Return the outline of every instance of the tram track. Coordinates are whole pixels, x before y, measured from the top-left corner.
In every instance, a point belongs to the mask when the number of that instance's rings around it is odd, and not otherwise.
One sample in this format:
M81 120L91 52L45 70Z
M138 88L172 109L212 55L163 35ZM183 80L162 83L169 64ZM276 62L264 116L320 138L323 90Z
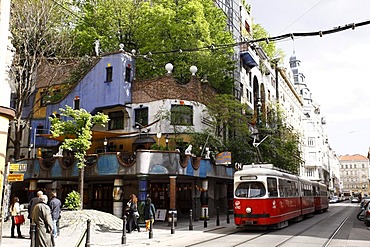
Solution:
M240 241L235 242L236 238L231 236L242 233L248 233L242 228L241 228L229 233L225 233L220 236L209 238L205 240L199 242L186 245L186 247L202 246L217 246L221 243L223 243L223 246L236 247L251 244L255 241L259 239L263 239L264 236L270 233L277 232L278 234L280 230L272 230L257 232L259 231L247 232L255 235L250 235L244 234L240 237ZM344 212L340 211L328 216L310 225L288 237L282 241L277 244L269 245L270 246L281 247L287 245L292 246L290 242L299 237L304 235L310 230L314 228L340 216ZM331 233L326 240L321 246L328 247L337 234L342 228L349 218L352 215L356 208L351 209L345 217L340 223ZM287 226L292 227L293 225Z
M338 212L332 215L328 218L321 219L321 220L310 226L309 226L302 230L298 232L292 236L279 243L280 244L275 245L275 247L280 247L298 237L301 236L308 231L312 229L321 223L328 221L330 218L334 218L341 214L341 212ZM354 212L355 208L352 208L352 209L348 214L341 222L337 228L335 229L322 246L325 247L329 246L330 243L338 232L339 232L348 219L352 214Z

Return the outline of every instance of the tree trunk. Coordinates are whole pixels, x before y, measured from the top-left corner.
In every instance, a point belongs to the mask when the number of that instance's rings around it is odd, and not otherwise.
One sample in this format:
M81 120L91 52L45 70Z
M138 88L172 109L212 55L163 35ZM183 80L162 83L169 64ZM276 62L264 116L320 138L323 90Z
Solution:
M82 210L83 208L83 203L84 199L83 201L84 189L84 167L80 168L79 169L78 186L78 190L80 195L80 206L79 210Z

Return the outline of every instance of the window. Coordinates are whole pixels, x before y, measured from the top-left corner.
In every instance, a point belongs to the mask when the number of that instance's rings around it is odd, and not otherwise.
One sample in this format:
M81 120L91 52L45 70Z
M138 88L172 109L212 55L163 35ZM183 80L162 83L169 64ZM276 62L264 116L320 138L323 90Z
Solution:
M277 197L278 195L277 183L277 179L275 178L267 178L268 195L270 197Z
M311 161L316 161L316 152L309 152L308 155L308 160Z
M171 108L171 125L187 125L185 126L193 125L193 110L192 106L182 105L172 105Z
M117 112L113 112L109 113L109 130L122 129L124 129L124 113L121 111L115 111Z
M77 95L74 99L73 109L75 110L79 110L80 108L80 100L78 96Z
M113 73L113 68L112 66L108 66L107 68L106 66L106 82L110 82L112 81Z
M146 126L144 125L148 125L148 108L137 108L139 109L135 109L135 122L139 123L140 124Z
M131 65L130 64L126 67L125 78L126 83L127 82L131 82Z
M313 137L308 137L308 146L314 147L315 145L315 138Z
M241 197L252 198L261 197L265 196L266 192L264 185L260 182L243 182L245 183L240 183L235 191L235 196L237 197Z

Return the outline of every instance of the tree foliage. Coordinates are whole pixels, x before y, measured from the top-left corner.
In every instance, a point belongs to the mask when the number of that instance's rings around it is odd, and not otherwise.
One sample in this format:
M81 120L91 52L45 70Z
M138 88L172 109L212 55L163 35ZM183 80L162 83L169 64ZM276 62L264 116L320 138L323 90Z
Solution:
M258 43L260 47L264 50L269 59L274 59L272 58L278 57L282 58L285 56L283 50L280 50L282 49L276 47L276 45L274 41L262 41ZM253 39L259 39L266 38L270 37L270 35L263 26L257 23L254 23L252 27L253 27Z
M99 124L103 125L109 121L108 116L102 113L98 113L93 116L88 112L84 109L75 110L68 106L64 109L60 107L60 115L65 117L64 122L62 119L55 117L50 117L51 125L51 132L54 137L64 136L64 139L61 145L61 149L66 149L74 152L74 156L78 162L78 169L84 167L85 163L85 158L86 152L91 146L92 132L92 128L95 124Z
M295 132L292 127L285 123L283 113L276 108L278 110L274 110L267 116L267 123L264 123L264 127L259 130L260 136L261 139L268 135L268 137L260 146L261 153L264 161L265 162L271 163L280 168L290 171L294 173L298 173L300 166L303 162L301 157L301 153L300 146L301 146L299 134Z
M251 140L250 125L252 115L246 104L243 104L236 100L232 95L222 94L216 96L212 102L207 107L208 114L210 115L216 128L215 136L222 136L224 148L232 152L233 163L238 162L247 164L254 160L254 155L253 150L249 144Z
M233 85L232 74L235 65L232 59L233 48L212 49L212 44L226 44L233 43L232 35L226 30L226 18L221 9L217 8L212 0L179 0L175 1L167 0L137 1L127 0L108 0L104 1L80 1L81 10L79 14L82 16L76 28L76 49L82 54L93 54L93 43L98 39L100 43L102 52L116 51L120 43L124 44L127 51L135 49L137 57L137 64L136 79L143 79L152 78L163 74L165 64L171 62L174 66L173 75L182 83L186 83L190 75L189 69L193 64L198 67L198 76L206 78L219 92L230 93ZM200 51L185 52L186 49L194 49L207 47L211 49L200 49Z

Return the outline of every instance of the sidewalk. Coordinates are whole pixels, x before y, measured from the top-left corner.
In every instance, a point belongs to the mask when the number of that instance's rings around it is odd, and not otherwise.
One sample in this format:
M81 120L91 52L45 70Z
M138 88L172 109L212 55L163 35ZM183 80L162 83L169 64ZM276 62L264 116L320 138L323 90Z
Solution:
M233 231L236 227L230 214L230 224L227 224L226 215L220 215L220 226L216 226L216 218L212 218L207 221L207 228L204 227L204 221L200 221L192 222L193 226L193 230L189 231L189 219L179 218L176 226L172 231L167 222L156 221L153 228L152 238L149 238L149 232L145 232L145 227L141 227L141 232L135 231L126 235L126 244L122 245L122 219L116 217L110 214L94 210L84 210L80 211L63 211L60 223L60 235L55 241L57 247L76 247L80 241L80 246L85 246L86 239L81 239L87 227L87 220L91 219L90 230L90 246L133 246L137 247L150 246L184 246L189 236L193 238L201 237L204 232L210 232L215 230L228 228ZM3 247L30 247L29 224L29 219L25 224L21 226L21 230L26 239L10 238L10 233L11 221L5 222L3 226L1 245Z

